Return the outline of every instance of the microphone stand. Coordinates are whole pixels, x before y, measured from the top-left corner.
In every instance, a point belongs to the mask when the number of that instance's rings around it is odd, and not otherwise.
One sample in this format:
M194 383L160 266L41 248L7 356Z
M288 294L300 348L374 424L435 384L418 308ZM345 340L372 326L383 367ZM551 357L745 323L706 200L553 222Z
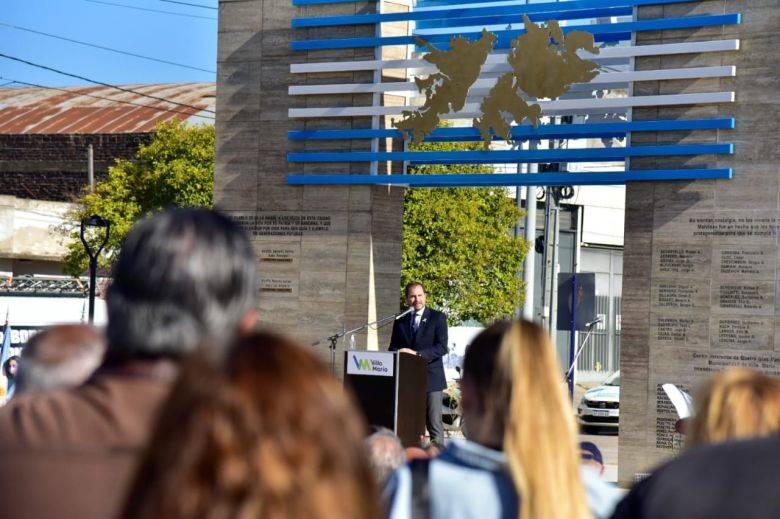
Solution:
M586 324L588 329L586 335L575 354L574 358L565 375L564 382L568 383L571 378L579 357L581 353L586 345L588 340L592 333L595 325L601 322L600 318Z
M336 376L335 369L337 343L342 337L356 333L368 328L377 329L390 323L411 312L411 308L404 311L369 322L353 329L344 331L325 337L314 342L311 346L317 346L328 341L331 352L331 370L333 375Z

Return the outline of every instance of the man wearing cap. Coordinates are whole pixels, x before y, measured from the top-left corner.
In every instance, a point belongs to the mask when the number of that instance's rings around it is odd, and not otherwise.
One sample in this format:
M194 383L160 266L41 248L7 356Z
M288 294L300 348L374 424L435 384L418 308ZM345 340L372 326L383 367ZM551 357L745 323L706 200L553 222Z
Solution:
M594 443L586 441L579 443L582 462L582 465L591 469L596 472L599 476L603 476L604 472L603 456L599 448Z
M602 477L604 470L603 457L599 448L592 442L583 441L579 444L582 463L581 472L583 482L589 507L593 512L595 519L605 519L610 517L622 495L618 489L604 481Z

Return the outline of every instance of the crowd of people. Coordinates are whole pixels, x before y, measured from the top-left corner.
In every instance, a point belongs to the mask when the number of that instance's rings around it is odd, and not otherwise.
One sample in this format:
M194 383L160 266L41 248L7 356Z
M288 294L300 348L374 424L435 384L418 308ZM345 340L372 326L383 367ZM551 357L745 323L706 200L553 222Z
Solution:
M255 258L249 239L229 218L212 211L176 208L143 220L129 233L115 264L107 297L108 324L104 333L82 325L55 327L35 336L13 368L14 395L0 411L0 483L3 489L3 517L244 518L519 518L527 519L780 517L780 496L775 489L780 470L780 380L741 368L717 374L696 398L697 413L685 427L689 440L687 450L624 493L602 481L603 457L595 444L578 441L575 419L547 333L537 325L523 320L493 323L471 342L465 354L461 384L465 439L436 442L428 448L405 446L390 430L369 431L351 395L308 349L287 338L257 329Z

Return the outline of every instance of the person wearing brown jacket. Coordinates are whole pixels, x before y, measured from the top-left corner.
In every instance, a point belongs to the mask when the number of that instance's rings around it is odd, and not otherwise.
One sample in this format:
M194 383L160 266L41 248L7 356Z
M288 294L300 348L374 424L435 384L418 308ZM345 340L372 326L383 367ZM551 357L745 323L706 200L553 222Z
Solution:
M162 212L137 224L128 236L117 259L107 297L108 320L107 333L108 345L104 362L85 384L75 388L20 395L0 410L0 480L4 519L56 517L85 519L114 517L119 513L139 455L146 442L158 410L176 376L180 359L208 343L210 356L218 361L224 349L237 335L252 328L256 320L254 254L246 235L225 216L206 210L179 209Z

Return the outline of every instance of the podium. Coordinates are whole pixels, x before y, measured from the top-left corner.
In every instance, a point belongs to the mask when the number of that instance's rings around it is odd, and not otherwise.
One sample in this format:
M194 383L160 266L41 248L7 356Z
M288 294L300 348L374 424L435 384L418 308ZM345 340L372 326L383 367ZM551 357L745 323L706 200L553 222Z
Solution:
M423 358L405 353L349 350L345 352L344 373L344 384L351 388L355 395L362 413L370 425L384 427L391 430L397 434L405 446L417 446L420 442L420 436L425 433L427 375L427 363Z

